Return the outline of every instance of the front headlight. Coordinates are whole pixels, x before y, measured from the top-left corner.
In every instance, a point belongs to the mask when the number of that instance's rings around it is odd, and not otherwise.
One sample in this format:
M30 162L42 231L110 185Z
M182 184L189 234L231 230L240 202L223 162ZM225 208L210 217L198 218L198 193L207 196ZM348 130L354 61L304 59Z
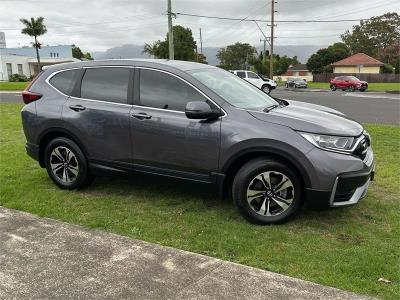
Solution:
M310 133L299 132L304 138L317 147L326 150L343 153L350 153L353 151L354 137L333 136L316 134Z

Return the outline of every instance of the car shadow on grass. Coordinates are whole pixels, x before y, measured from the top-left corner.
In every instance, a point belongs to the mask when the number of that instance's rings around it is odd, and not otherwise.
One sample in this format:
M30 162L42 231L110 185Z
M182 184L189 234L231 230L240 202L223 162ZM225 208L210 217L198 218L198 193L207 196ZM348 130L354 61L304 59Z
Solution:
M131 174L118 174L111 176L98 176L90 187L80 190L80 193L87 193L94 196L127 196L140 199L145 199L156 202L161 200L169 206L178 206L187 204L187 201L191 201L202 202L197 208L202 210L207 209L226 212L228 210L237 216L233 218L241 222L247 222L240 217L239 213L235 208L232 199L228 197L220 198L216 186L208 184L149 174L144 174L135 173ZM354 219L360 214L359 207L336 208L334 209L311 207L307 205L303 205L301 209L287 224L300 224L311 227L329 226L339 222L344 225Z

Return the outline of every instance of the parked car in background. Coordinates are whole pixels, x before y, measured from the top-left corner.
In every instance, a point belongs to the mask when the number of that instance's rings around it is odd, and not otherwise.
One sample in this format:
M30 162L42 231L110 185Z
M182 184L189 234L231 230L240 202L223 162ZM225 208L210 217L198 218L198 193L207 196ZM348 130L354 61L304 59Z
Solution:
M332 79L331 79L330 83L330 87L332 91L334 91L338 89L342 89L344 91L348 90L350 91L359 90L362 92L366 91L368 88L368 84L366 81L362 81L357 78L358 77L352 76L340 76Z
M272 91L271 90L276 88L277 87L277 83L275 81L265 77L261 77L254 72L250 71L242 70L233 70L232 73L245 80L251 83L260 89L264 92L268 94Z
M104 60L55 65L45 69L22 94L25 105L21 112L27 153L46 169L50 178L59 188L72 190L90 184L94 176L107 172L141 172L194 181L216 186L221 195L231 195L238 209L244 217L254 223L267 224L282 222L295 214L305 200L321 206L336 207L356 204L366 193L374 174L374 158L369 135L360 124L330 108L311 104L272 98L251 84L222 69L203 64L171 60Z
M307 88L308 86L306 80L305 80L301 78L288 78L286 84L286 88Z

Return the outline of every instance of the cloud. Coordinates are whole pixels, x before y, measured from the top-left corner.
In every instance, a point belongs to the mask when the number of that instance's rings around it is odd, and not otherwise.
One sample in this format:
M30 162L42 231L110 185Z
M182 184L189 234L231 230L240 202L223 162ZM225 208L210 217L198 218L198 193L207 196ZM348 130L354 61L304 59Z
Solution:
M2 16L0 20L0 31L5 31L8 47L16 47L30 44L31 38L20 33L22 26L18 19L43 16L49 32L39 39L45 45L76 44L86 51L102 51L109 48L129 43L138 45L164 38L167 30L166 0L102 0L92 1L70 0L24 0L0 0L0 9ZM350 19L367 18L390 11L396 11L396 0L377 1L373 0L356 0L350 1L340 0L333 2L329 0L277 0L276 9L276 20L332 19ZM261 33L254 22L229 21L178 16L173 22L192 29L194 37L199 38L198 29L202 27L203 47L223 46L238 41L247 42L256 46L260 45ZM270 6L266 0L172 0L173 11L188 13L243 18L270 19ZM340 40L339 35L355 23L344 22L340 23L319 24L311 23L301 24L279 23L276 29L276 45L326 45ZM269 30L265 24L259 22L268 36Z

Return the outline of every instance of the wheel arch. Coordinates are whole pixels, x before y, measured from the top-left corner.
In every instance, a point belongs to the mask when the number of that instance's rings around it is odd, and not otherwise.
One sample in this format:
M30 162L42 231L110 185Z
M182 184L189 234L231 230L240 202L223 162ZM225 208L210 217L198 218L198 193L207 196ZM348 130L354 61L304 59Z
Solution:
M226 162L222 169L222 173L225 175L222 187L223 196L229 193L229 188L232 184L234 178L241 167L249 161L258 158L270 158L285 164L292 168L297 175L302 184L304 189L311 187L311 180L310 175L307 171L307 167L302 164L292 155L284 151L272 148L250 148L242 151L231 158Z
M55 128L50 128L45 131L40 135L39 140L39 163L41 167L45 167L44 159L44 155L45 149L49 142L56 138L62 137L70 139L78 145L86 157L87 157L88 153L82 142L72 133L66 129L61 127L53 127Z

